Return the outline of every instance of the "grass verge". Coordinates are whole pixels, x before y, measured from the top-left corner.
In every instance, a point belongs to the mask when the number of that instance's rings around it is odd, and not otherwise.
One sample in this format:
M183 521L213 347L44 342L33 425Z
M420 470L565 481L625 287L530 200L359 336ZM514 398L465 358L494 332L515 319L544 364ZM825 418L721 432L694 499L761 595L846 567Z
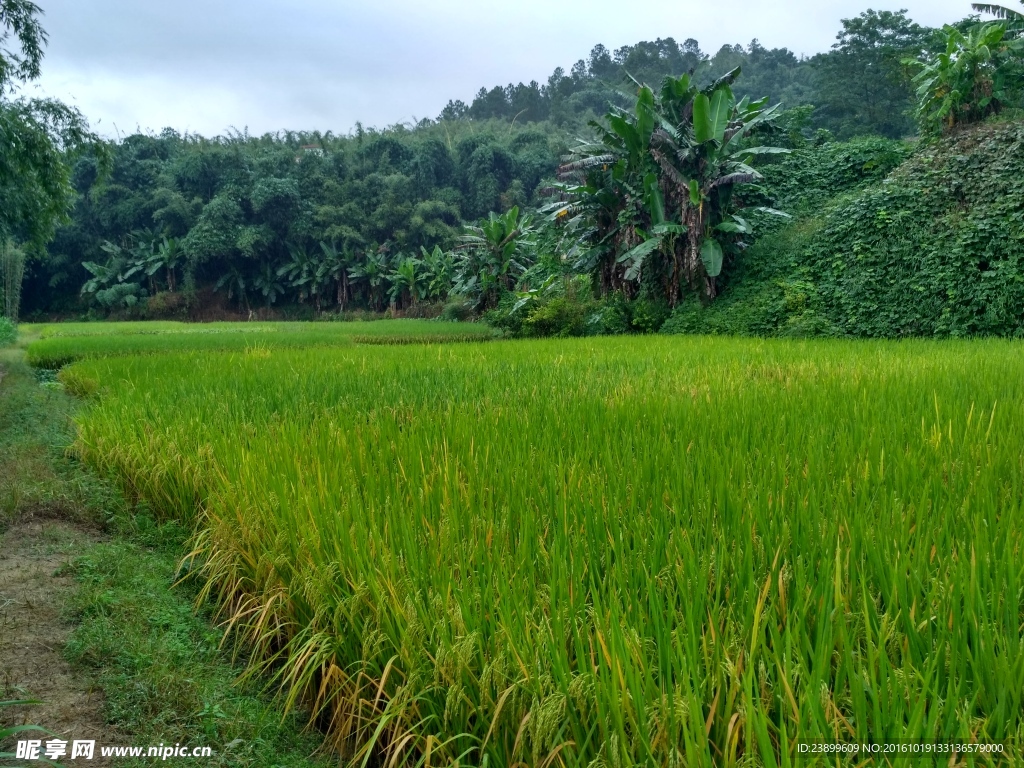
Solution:
M79 585L68 607L68 618L77 625L64 652L75 667L88 671L106 696L107 716L138 745L181 744L213 747L214 755L208 766L314 766L330 764L328 756L315 754L322 740L304 731L303 718L295 713L282 717L281 710L266 701L254 686L236 687L238 671L220 650L221 631L193 612L188 588L172 589L183 540L181 529L173 524L156 525L143 513L136 515L131 537L120 536L91 548L68 565Z
M11 526L30 517L43 517L93 531L92 542L70 559L63 572L73 575L76 584L64 607L64 617L75 625L64 653L74 668L95 683L105 696L104 718L119 734L127 734L134 745L186 743L213 747L215 757L203 764L311 767L332 764L329 756L316 754L322 739L304 732L301 712L284 717L281 708L264 698L256 686L235 686L238 670L220 649L221 633L207 617L194 614L188 587L174 588L176 564L183 553L184 531L173 523L156 525L142 508L131 510L117 491L64 452L73 437L71 418L78 404L58 383L42 381L24 362L21 349L0 349L0 536Z
M24 353L18 349L0 349L0 535L15 519L33 515L59 518L79 524L101 525L125 507L120 494L81 465L65 456L65 450L73 438L72 416L77 403L54 381L44 381L23 362Z

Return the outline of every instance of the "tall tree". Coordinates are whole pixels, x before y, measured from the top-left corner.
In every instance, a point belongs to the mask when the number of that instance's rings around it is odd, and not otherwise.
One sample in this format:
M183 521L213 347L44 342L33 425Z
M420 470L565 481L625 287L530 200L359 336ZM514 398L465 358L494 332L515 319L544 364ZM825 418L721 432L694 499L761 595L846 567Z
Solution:
M0 243L0 303L0 316L6 317L13 322L17 322L19 314L21 285L25 266L25 254L8 239Z
M52 99L31 99L18 96L19 87L40 76L40 66L47 37L39 21L42 10L29 0L0 0L0 239L12 238L25 243L37 252L52 238L57 224L66 219L74 197L68 156L90 149L99 149L102 157L108 157L97 136L90 132L86 120L77 110Z
M813 64L817 72L817 88L816 101L819 108L818 122L827 122L842 138L871 133L897 138L913 133L914 125L912 114L915 102L908 74L902 62L905 57L917 57L928 47L932 37L932 31L911 21L904 10L896 12L867 10L855 18L842 20L843 27L831 52L814 57Z

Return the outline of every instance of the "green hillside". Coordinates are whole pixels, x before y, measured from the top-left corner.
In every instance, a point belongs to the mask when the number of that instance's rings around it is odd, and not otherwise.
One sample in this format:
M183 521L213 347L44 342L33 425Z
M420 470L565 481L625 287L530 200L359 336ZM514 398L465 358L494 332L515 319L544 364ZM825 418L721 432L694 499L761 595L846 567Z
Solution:
M1024 122L1003 122L978 126L912 150L910 144L872 139L798 151L766 173L775 204L796 214L789 224L760 238L745 254L718 301L707 309L694 302L679 308L663 329L667 332L743 333L761 335L824 335L881 337L999 335L1024 335L1024 187L1020 186L1024 168ZM893 169L901 156L908 158Z

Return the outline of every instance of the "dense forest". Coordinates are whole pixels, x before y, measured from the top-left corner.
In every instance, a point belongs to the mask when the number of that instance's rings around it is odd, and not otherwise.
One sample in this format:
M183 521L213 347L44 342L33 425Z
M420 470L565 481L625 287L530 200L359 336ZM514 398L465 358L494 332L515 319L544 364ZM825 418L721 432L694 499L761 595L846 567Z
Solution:
M600 44L567 71L557 68L546 82L483 87L471 101L451 100L436 119L378 129L358 125L349 133L286 132L256 137L241 132L210 138L173 131L126 136L95 151L68 148L69 213L42 239L11 225L7 249L27 252L21 303L22 316L68 315L206 318L229 314L309 317L358 311L462 317L479 314L513 334L610 332L659 329L674 312L669 328L697 331L736 304L740 282L763 273L754 268L765 241L784 249L787 232L805 228L840 196L879 182L923 146L981 120L1012 119L1021 101L1019 18L1010 10L996 23L974 16L939 30L921 27L901 12L869 10L843 21L832 50L808 58L753 42L704 53L696 40L659 39L610 51ZM922 322L874 328L823 321L797 324L809 332L893 335L964 330ZM788 316L771 323L727 323L728 330L769 334L794 325ZM1015 333L1015 324L1000 323L966 329ZM789 251L771 256L778 265L797 258ZM812 280L802 264L796 282Z
M732 88L737 97L765 98L790 108L808 105L814 106L810 126L829 130L840 139L866 133L898 138L915 132L912 115L913 95L903 58L940 45L935 30L917 25L902 12L868 10L853 19L844 20L833 50L805 59L784 48L766 49L756 38L747 45L726 45L711 56L701 50L698 40L688 39L681 44L670 38L621 47L613 52L601 45L595 46L586 61L578 60L567 73L559 67L543 86L535 82L481 89L469 105L461 101L450 101L439 119L515 119L522 122L550 121L556 125L575 127L606 112L609 104L628 105L633 93L623 94L631 80L656 86L668 75L691 74L705 84L740 66L744 76Z

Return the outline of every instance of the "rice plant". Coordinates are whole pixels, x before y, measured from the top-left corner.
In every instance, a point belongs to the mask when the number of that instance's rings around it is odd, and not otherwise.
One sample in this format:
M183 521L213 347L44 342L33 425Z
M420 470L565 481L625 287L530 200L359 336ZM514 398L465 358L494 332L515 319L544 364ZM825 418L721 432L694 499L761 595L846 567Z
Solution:
M34 367L56 369L82 358L143 354L176 351L208 351L241 350L254 346L303 348L355 344L431 343L485 340L493 336L493 330L482 324L402 319L374 321L325 323L274 322L260 323L223 323L189 324L165 321L149 322L49 324L23 327L23 333L38 337L27 346L27 360Z
M357 346L94 359L66 368L61 377L72 389L103 393L80 417L79 453L163 516L185 520L196 532L186 567L205 584L202 599L215 603L254 672L269 672L287 701L314 705L329 736L353 765L713 766L794 764L798 741L997 741L1017 761L1024 731L1024 358L1016 342L806 342L650 337L421 346ZM930 765L933 760L896 758L891 764Z

